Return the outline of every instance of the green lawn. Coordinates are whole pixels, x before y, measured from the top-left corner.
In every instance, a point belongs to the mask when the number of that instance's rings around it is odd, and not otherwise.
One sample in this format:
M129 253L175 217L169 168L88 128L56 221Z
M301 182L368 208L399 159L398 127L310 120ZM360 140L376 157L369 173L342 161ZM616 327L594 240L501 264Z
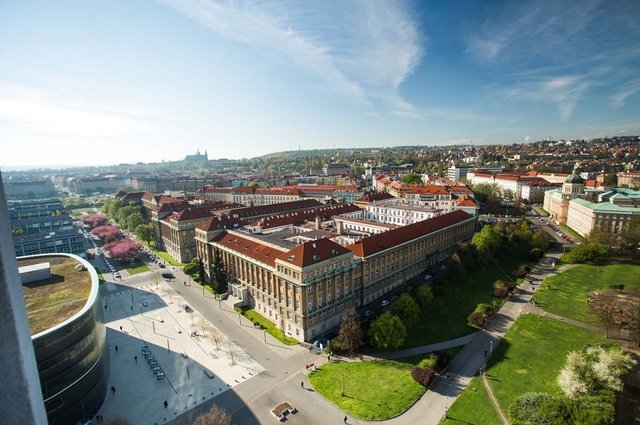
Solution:
M580 349L584 344L606 342L603 338L589 331L565 323L534 315L527 314L520 317L506 334L504 339L495 350L488 367L488 377L498 400L506 415L508 415L509 407L519 395L529 392L545 392L559 395L560 391L556 383L556 379L565 362L568 352ZM470 394L472 386L468 386L450 410L450 416L460 421L466 421L470 423L500 423L498 422L483 422L478 418L495 414L494 409L486 395ZM475 378L477 392L480 392L481 382Z
M163 259L170 264L174 266L183 266L186 264L177 261L170 256L166 251L159 250L155 250L155 253Z
M455 403L449 409L448 413L449 419L441 419L440 424L450 425L464 423L476 425L501 425L501 421L497 413L494 408L480 377L473 377L466 389L461 393Z
M272 336L285 344L290 345L294 345L299 343L299 341L293 338L287 336L272 322L253 309L243 311L244 316L255 324L259 325L263 329Z
M405 363L414 366L416 366L420 361L429 356L429 352L424 354L422 354L401 358L395 359L395 361ZM454 347L442 351L446 352L450 355L451 361L455 358L460 351L464 348L464 344L460 346Z
M560 228L574 240L582 242L584 241L584 238L577 233L575 231L565 224L560 224Z
M146 264L138 264L140 265L131 266L126 269L129 274L133 275L145 272L150 270Z
M552 313L587 323L598 324L598 317L589 311L587 304L587 299L590 291L607 288L611 285L624 284L626 289L640 286L640 265L623 264L599 265L580 265L559 274L546 279L535 296L537 305Z
M467 317L476 307L480 303L495 304L496 309L500 308L505 300L495 297L492 294L493 283L498 279L504 279L508 278L491 262L479 270L468 274L466 278L460 278L449 283L444 294L435 296L432 303L421 314L421 320L415 327L409 330L407 338L403 347L414 347L438 342L466 335L479 330L467 325ZM510 276L511 271L516 269L522 264L526 263L526 256L522 253L515 253L510 258L502 259L497 261L503 271Z
M411 366L407 364L391 361L380 360L368 362L351 362L326 364L308 376L313 388L349 415L366 420L383 420L397 416L413 405L422 395L426 389L414 381L410 374Z

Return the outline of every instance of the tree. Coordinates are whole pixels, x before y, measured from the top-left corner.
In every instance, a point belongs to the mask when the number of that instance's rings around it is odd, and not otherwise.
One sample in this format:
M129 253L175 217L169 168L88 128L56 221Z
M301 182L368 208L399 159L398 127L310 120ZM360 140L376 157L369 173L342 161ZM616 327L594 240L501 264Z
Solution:
M564 367L557 378L557 382L563 392L568 396L573 398L582 395L592 395L601 390L620 391L623 385L623 376L637 363L630 355L625 353L618 347L589 346L579 351L569 353Z
M474 234L471 243L474 246L478 253L478 257L487 261L493 258L493 256L496 250L500 245L500 237L494 226L484 226L481 231Z
M239 352L238 347L230 340L228 340L228 352L231 363L232 366L236 364L236 358Z
M619 307L618 304L618 293L612 289L607 289L593 292L588 301L589 308L598 316L604 327L605 333L605 338L607 337L609 328L613 322Z
M215 327L211 327L209 331L209 336L214 342L216 346L216 350L219 350L219 345L223 338L223 334Z
M228 291L228 286L226 268L223 262L221 253L218 248L214 248L213 271L213 281L215 288L216 293L220 294L224 293Z
M231 425L231 418L226 412L214 404L208 411L198 416L193 423L193 425Z
M420 309L415 299L410 295L404 292L391 306L391 313L398 316L408 330L418 323L420 318Z
M380 348L398 348L403 344L407 336L407 330L400 318L388 312L385 312L375 320L371 324L369 331L370 342L374 346Z
M406 174L401 177L401 181L406 184L420 184L422 183L422 179L421 175L417 174Z
M359 315L354 307L350 307L344 312L340 328L339 334L337 338L341 347L350 354L356 353L361 346L362 347L364 334L361 325Z
M154 237L154 229L150 223L147 223L138 225L135 229L135 233L137 237L141 240L146 242L150 244Z
M100 225L108 221L108 217L106 215L102 214L90 214L82 217L82 222L92 227L92 228Z
M140 225L144 224L144 219L143 215L139 212L135 211L126 218L126 226L129 231L135 231L136 228Z
M104 245L103 249L108 251L112 257L118 260L126 261L131 260L135 258L139 255L143 248L143 246L139 243L127 238L110 243L111 244Z
M99 226L94 228L91 233L97 236L103 240L109 237L113 239L118 239L122 236L119 228L114 226L106 226L102 225L104 226Z
M480 202L487 202L490 195L497 198L500 192L499 186L495 184L478 184L473 186L473 191L476 199Z
M420 285L417 290L415 298L417 302L422 309L426 308L433 300L434 297L432 288L425 285Z
M552 238L548 234L545 230L540 229L534 232L533 236L531 240L531 245L535 248L539 248L542 252L546 252L552 246L553 242Z

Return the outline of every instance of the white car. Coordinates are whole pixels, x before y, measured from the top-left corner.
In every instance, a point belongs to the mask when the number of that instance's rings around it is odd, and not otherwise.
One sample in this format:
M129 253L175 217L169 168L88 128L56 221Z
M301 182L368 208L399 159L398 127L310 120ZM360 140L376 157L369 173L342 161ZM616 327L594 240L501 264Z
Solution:
M433 276L429 274L425 274L427 275L424 275L424 280L430 280L432 277Z
M386 300L381 300L380 302L380 306L384 308L385 307L389 305L390 303L389 301L385 299Z

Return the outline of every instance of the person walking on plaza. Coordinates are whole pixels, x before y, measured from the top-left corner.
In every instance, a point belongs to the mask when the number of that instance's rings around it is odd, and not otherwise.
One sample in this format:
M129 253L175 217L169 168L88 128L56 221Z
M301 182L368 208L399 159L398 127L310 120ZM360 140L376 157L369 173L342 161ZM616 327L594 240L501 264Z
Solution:
M111 390L114 395L115 395L116 390L115 387L116 386L111 386Z
M138 355L134 356L134 360L136 364L137 362L137 356Z
M118 347L119 346L115 345L115 351L118 352Z
M347 424L347 419L348 419L346 415L345 414L344 420L344 424Z
M168 406L168 402L165 400L163 404L164 404L164 405L165 410Z
M304 383L305 382L301 381L301 388L304 388Z

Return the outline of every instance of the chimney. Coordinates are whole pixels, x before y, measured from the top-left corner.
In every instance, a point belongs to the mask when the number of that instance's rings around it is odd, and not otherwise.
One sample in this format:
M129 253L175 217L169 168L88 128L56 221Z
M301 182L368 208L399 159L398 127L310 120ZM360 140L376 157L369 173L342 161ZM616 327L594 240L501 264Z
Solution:
M316 216L315 221L315 228L316 230L320 230L321 228L321 220L320 216Z

